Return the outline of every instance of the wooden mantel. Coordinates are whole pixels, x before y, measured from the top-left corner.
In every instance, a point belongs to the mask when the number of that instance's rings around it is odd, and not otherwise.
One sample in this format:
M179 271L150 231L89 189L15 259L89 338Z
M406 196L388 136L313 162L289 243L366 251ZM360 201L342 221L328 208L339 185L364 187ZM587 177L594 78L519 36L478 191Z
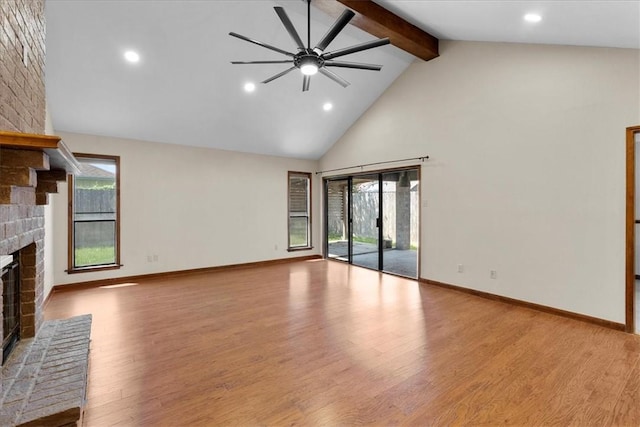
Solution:
M67 174L80 174L80 166L70 150L58 136L31 134L7 131L0 131L0 204L42 205L47 203L49 193L57 193L57 182L66 180Z
M61 169L66 171L67 173L76 175L80 173L79 164L64 142L58 136L33 134L5 131L0 131L0 148L5 148L45 152L49 157L49 161L52 169Z

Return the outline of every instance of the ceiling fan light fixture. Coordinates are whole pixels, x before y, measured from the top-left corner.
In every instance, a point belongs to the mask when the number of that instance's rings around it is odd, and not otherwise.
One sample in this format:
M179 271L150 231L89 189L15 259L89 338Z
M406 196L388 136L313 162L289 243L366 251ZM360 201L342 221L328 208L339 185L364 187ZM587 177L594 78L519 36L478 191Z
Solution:
M315 64L311 63L300 66L301 73L308 76L312 76L318 73L318 66Z
M310 76L315 75L318 71L320 67L318 57L311 55L304 55L299 58L298 66L301 71L303 75Z

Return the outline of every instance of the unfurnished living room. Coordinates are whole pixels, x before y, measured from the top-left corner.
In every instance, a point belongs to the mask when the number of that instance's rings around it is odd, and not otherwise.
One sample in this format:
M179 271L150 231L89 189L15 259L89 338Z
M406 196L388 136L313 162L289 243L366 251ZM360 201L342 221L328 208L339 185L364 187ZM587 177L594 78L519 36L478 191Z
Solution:
M640 426L640 234L640 165L640 1L319 0L0 0L0 269L3 343L0 376L0 426L313 426L387 425Z

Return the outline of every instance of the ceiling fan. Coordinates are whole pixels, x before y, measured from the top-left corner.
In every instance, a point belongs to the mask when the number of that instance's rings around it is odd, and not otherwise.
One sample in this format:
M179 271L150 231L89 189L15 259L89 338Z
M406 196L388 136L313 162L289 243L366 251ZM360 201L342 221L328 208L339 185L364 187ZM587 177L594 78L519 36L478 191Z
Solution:
M378 39L330 52L324 52L328 46L355 15L353 11L346 9L318 43L315 47L311 48L310 37L310 6L311 0L302 0L307 2L307 43L306 47L284 9L278 6L273 8L298 48L296 54L233 32L229 32L229 35L285 55L292 59L285 60L247 61L232 61L231 64L293 64L289 68L261 82L265 84L285 75L297 68L303 75L303 91L309 91L311 76L319 72L342 86L346 87L351 83L326 68L331 67L337 67L367 70L380 71L383 66L379 65L341 61L333 61L336 58L391 43L388 38Z

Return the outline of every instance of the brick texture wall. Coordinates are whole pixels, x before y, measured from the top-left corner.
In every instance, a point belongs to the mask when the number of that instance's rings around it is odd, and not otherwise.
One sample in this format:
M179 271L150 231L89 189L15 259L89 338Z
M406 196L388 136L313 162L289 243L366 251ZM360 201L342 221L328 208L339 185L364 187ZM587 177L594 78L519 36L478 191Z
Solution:
M33 337L42 323L43 319L44 287L44 206L0 205L0 255L10 255L19 251L21 264L20 272L21 278L20 306L21 338ZM2 301L2 290L0 286L0 304ZM0 322L0 332L2 332L2 326Z
M43 320L44 282L44 206L0 205L0 255L6 255L20 252L20 283L21 287L20 298L20 320L21 324L20 333L22 338L34 337Z
M44 0L0 0L0 129L20 132L42 134L45 127L45 91L44 78L45 56L45 29Z
M45 54L45 31L44 0L0 0L0 130L40 134L45 132L45 93L44 76ZM10 205L0 205L0 255L8 255L20 250L21 260L21 334L23 338L32 337L42 322L44 266L44 207L35 205L34 188L26 187L19 189L18 194L25 194ZM0 161L4 155L9 156L8 151L0 149ZM0 186L3 179L0 167Z

